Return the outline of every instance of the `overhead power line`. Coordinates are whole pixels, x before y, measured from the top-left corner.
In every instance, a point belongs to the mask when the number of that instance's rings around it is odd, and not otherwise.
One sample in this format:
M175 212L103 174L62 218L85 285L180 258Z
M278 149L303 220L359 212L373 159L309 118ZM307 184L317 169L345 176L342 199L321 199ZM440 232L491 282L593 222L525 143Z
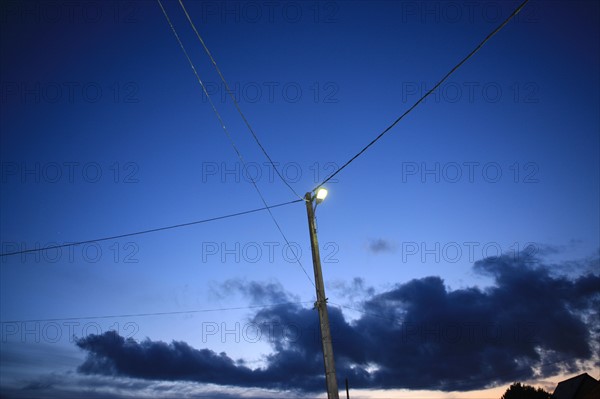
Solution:
M172 31L190 66L210 104L223 130L238 158L244 167L246 169L246 163L240 151L236 145L225 124L213 101L197 71L193 62L167 13L166 9L162 5L161 0L157 0L160 7ZM268 212L276 227L288 246L291 249L296 261L309 281L314 287L315 285L310 276L305 269L279 224L274 215L270 210L266 201L254 178L250 177L250 181L257 192L261 200ZM301 197L298 201L305 201Z
M210 222L234 217L244 215L287 205L295 203L302 202L302 200L294 200L274 205L240 212L201 220L185 223L162 227L145 230L129 233L76 242L31 249L0 254L0 257L10 256L15 255L48 250L66 247L76 246L90 243L99 242L146 234L167 230L190 226Z
M119 318L132 317L139 317L156 316L186 314L202 313L228 311L237 310L242 310L264 308L286 305L305 304L311 304L315 301L300 301L298 302L288 302L264 305L258 305L238 307L215 308L207 309L202 309L182 311L155 312L149 313L138 313L114 315L93 316L73 317L58 318L38 319L17 320L1 321L2 324L17 323L48 322L84 320Z
M179 0L180 5L185 14L187 19L191 26L219 76L235 107L255 141L281 180L292 192L298 198L302 199L303 197L299 195L283 177L264 147L260 142L254 130L242 111L238 102L235 98L235 96L230 89L224 76L196 27L182 1L183 0Z
M332 174L325 179L312 190L314 191L326 183L339 173L374 144L388 132L406 116L438 88L445 81L469 59L478 51L515 16L519 13L529 0L525 0L497 27L490 33L465 57L459 62L447 73L428 91L392 123L370 142Z

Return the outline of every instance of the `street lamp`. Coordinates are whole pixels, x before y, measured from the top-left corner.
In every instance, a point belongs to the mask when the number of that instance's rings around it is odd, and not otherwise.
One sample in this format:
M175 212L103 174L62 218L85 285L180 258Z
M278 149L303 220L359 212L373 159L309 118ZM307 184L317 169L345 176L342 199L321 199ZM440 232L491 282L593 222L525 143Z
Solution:
M319 188L317 191L316 196L316 203L319 204L326 198L328 193L327 189L323 188Z
M315 207L324 200L327 195L327 190L324 188L319 188L314 196L312 192L305 193L305 199L307 211L312 254L316 293L317 299L315 303L315 307L318 311L323 353L328 399L339 399L332 344L327 305L327 299L325 295L320 259L319 249L315 219Z

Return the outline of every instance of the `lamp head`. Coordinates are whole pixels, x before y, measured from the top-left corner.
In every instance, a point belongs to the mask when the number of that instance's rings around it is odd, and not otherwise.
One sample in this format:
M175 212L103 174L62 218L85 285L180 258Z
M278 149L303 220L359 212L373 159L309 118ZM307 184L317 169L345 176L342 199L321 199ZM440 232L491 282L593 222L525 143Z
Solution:
M319 204L325 199L328 193L328 191L324 188L319 188L316 193L316 203Z

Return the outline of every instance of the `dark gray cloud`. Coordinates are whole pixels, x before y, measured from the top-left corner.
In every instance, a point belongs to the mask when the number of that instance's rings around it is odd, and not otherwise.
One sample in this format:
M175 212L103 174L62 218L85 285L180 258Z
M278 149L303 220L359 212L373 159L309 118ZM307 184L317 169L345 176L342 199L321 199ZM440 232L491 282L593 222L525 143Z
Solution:
M354 388L397 388L466 391L514 381L548 377L560 371L576 371L580 361L594 360L594 347L598 345L599 320L596 309L600 308L600 275L590 273L577 276L557 276L537 258L521 254L517 256L492 257L476 262L473 268L476 273L492 277L495 283L485 290L476 287L449 290L439 276L415 279L371 296L361 304L362 317L348 322L339 308L329 307L338 379L348 378ZM323 369L316 311L290 304L261 309L250 318L255 325L270 326L273 353L267 356L265 368L251 369L222 353L216 353L208 349L195 349L183 342L136 341L124 338L112 332L80 339L76 344L87 353L87 359L79 368L80 373L125 376L151 380L192 381L242 387L255 387L310 392L322 391L324 386ZM274 289L278 301L283 293L276 287L253 283L242 291L270 299L269 289ZM273 326L280 326L280 333L274 332Z
M365 298L373 296L375 293L375 288L367 285L366 281L363 278L355 277L350 282L342 280L335 280L325 284L330 295L339 299L344 299L354 306L358 302L362 301Z
M368 244L368 249L369 251L374 253L393 252L395 249L395 245L389 241L380 238L378 239L370 240Z
M245 279L229 279L224 282L212 287L212 294L221 299L241 294L249 300L252 305L274 304L298 301L298 298L286 292L283 287L279 282L273 281L262 283L254 281L248 281Z
M600 252L595 256L591 256L581 260L575 261L564 261L551 265L551 270L556 274L566 274L572 276L578 276L576 275L595 273L600 270Z

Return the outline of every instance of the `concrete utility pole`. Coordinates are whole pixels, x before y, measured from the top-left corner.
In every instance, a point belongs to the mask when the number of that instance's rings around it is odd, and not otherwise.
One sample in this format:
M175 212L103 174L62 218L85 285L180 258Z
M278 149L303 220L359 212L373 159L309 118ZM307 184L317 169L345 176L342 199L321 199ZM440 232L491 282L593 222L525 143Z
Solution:
M317 300L315 304L319 314L320 328L322 344L328 399L339 399L331 335L328 314L327 303L327 299L325 295L317 235L315 219L315 210L318 203L324 199L319 193L315 198L310 191L305 196L307 211L312 253L316 290ZM325 196L327 191L324 191Z

